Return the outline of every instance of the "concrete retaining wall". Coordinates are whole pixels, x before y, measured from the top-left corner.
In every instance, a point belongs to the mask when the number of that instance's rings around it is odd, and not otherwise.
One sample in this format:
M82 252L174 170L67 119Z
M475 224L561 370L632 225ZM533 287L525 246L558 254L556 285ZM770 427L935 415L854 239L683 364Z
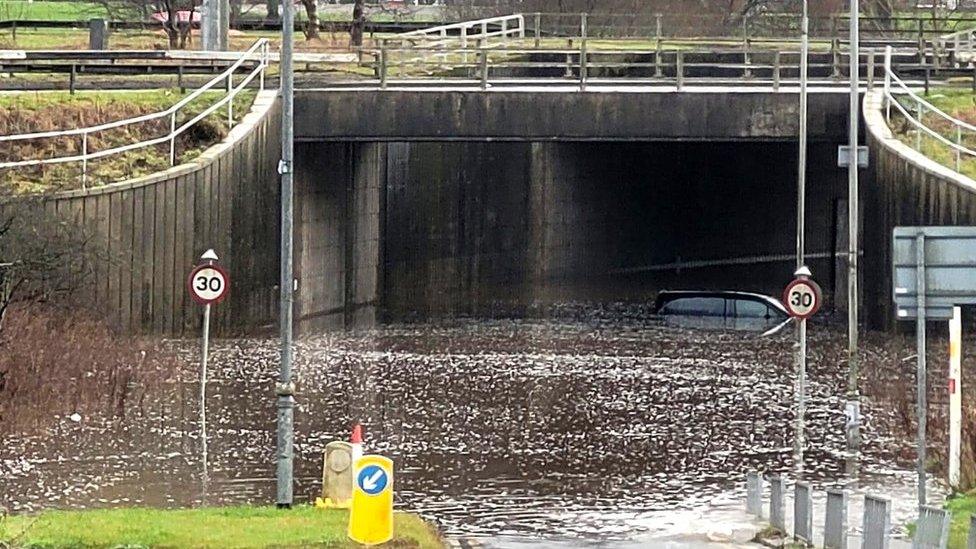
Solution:
M798 98L796 93L760 91L690 91L682 93L626 91L583 93L547 88L523 91L371 90L307 90L299 93L296 105L296 139L311 141L509 140L517 141L710 140L794 139L798 132ZM844 93L814 93L810 101L809 137L815 141L842 141L846 133L847 98Z
M91 232L107 261L98 261L92 294L108 321L123 332L169 335L196 334L202 322L201 308L189 298L185 281L204 250L214 248L233 279L229 297L215 308L212 324L214 335L228 335L275 323L277 316L279 265L279 189L276 165L280 157L279 112L275 90L259 93L249 113L230 132L223 142L208 149L195 161L146 177L83 191L71 191L47 197L41 203L46 212Z
M873 284L864 284L864 304L869 324L873 327L891 327L894 323L894 309L892 301L891 262L892 230L899 226L951 226L976 224L976 182L922 155L893 136L884 117L882 92L878 91L867 94L863 103L867 138L870 149L874 184L863 187L864 211L864 271Z

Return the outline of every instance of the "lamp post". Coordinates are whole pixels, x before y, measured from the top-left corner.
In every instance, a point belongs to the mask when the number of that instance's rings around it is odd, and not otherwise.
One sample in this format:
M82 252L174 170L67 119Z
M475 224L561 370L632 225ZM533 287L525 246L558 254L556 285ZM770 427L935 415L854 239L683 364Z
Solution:
M859 196L858 168L859 96L859 0L850 0L850 98L848 184L848 226L849 230L848 247L848 380L846 410L846 437L848 456L846 468L849 476L856 477L860 442L860 415L858 333L858 304Z
M805 272L805 205L808 131L808 68L809 46L809 23L808 0L803 0L802 5L801 33L799 133L797 205L796 248L796 268L798 273ZM797 345L796 430L794 438L794 451L795 471L798 477L803 471L804 420L806 388L806 322L802 321L797 323Z
M293 239L293 135L294 101L293 46L294 22L294 2L282 2L282 42L280 66L282 113L282 148L278 171L281 176L281 236L280 325L280 367L279 382L276 386L277 408L277 481L276 500L278 508L289 508L293 501L293 453L294 431L294 386L291 379L292 361L292 337L294 284L292 247Z

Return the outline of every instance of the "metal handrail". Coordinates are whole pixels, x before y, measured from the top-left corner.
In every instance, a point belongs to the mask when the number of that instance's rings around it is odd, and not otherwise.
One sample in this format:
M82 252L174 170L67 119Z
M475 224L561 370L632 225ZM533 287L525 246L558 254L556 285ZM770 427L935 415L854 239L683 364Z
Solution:
M961 172L962 154L972 157L976 157L976 151L967 147L962 144L963 130L976 134L976 126L955 118L940 109L916 93L893 71L891 61L892 49L889 45L885 50L884 73L884 104L886 121L890 127L892 105L910 124L916 128L915 150L921 152L921 143L922 133L926 134L955 151L955 172ZM955 140L950 139L938 132L925 125L924 115L927 111L950 123L955 129ZM916 110L913 115L895 95L902 97L906 96L915 102Z
M82 136L82 154L5 162L0 162L0 169L77 162L82 162L82 189L87 188L88 161L168 142L170 143L170 165L174 167L176 159L175 139L195 124L226 104L227 108L228 124L232 126L234 121L233 99L255 79L259 78L259 89L263 91L266 70L270 59L270 48L268 39L259 39L222 73L165 110L122 120L81 128L0 136L0 143L52 138ZM170 131L166 135L95 152L88 152L88 138L90 134L160 119L170 116ZM225 95L212 105L188 121L177 127L176 116L187 105L222 82L226 82ZM236 86L233 82L234 73L245 63L254 60L259 62ZM252 58L257 51L257 59Z
M475 39L493 36L506 36L513 34L525 38L525 22L523 14L501 16L450 24L396 34L397 38L421 37L426 38L450 38L449 32L453 30L461 31L458 37L463 40L468 38ZM488 25L501 24L503 30L489 33ZM481 28L481 33L472 34L467 31L473 28ZM509 27L508 22L516 22L516 27Z

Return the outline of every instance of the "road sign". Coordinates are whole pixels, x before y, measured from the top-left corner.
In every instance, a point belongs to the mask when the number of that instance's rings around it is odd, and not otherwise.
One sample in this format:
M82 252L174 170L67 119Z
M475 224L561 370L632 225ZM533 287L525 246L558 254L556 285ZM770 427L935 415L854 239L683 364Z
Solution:
M393 462L389 458L375 455L361 457L355 464L355 479L348 531L349 538L356 542L367 545L383 544L393 539Z
M818 284L809 278L804 276L800 276L789 284L786 288L783 295L782 302L791 316L798 319L806 319L811 317L820 309L822 302L822 293Z
M916 319L917 361L916 383L917 407L917 490L919 506L926 504L926 453L927 399L926 324L928 320L952 320L955 315L955 305L976 305L976 227L896 227L893 232L892 260L893 296L899 320ZM950 421L950 447L960 435L961 422L953 422L951 416ZM950 478L956 478L955 464L950 454ZM950 323L950 333L953 337L954 326ZM955 377L950 369L950 378L955 383ZM955 405L950 394L950 406ZM955 415L950 408L950 416Z
M897 308L897 319L910 320L918 317L919 299L919 272L923 272L924 316L929 320L948 320L953 317L953 306L976 304L976 236L976 227L899 227L894 230L892 256L893 260L893 298Z
M224 299L228 293L231 279L225 269L216 264L205 264L196 267L191 273L188 279L188 286L192 299L202 305L206 305L218 303Z

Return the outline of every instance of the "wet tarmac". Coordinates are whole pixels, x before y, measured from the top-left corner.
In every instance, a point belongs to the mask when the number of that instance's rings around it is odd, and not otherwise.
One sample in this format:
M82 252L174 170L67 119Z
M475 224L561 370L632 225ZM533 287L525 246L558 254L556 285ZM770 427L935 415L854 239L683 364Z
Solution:
M367 451L390 455L396 462L397 506L431 517L451 536L483 538L496 546L515 547L540 537L556 544L604 543L710 547L713 542L737 544L746 470L791 471L794 360L790 330L768 339L741 333L683 331L650 323L640 308L617 306L567 306L544 320L455 320L304 338L297 343L295 367L299 407L296 416L296 496L303 501L318 495L323 447L331 440L345 439L354 420L365 424ZM204 497L200 474L195 340L171 343L190 363L157 387L133 387L122 417L53 418L46 432L6 436L0 444L0 505L19 513L46 508L130 505L181 506L206 503L270 503L274 497L274 388L278 366L277 339L216 341L211 352L208 417L211 480ZM844 483L843 394L846 378L843 330L812 327L810 350L810 397L804 475L819 489ZM864 403L865 453L858 482L870 491L895 498L895 525L913 518L912 442L898 427L897 407L869 400ZM902 356L880 347L869 352L865 375L873 380L902 375Z

